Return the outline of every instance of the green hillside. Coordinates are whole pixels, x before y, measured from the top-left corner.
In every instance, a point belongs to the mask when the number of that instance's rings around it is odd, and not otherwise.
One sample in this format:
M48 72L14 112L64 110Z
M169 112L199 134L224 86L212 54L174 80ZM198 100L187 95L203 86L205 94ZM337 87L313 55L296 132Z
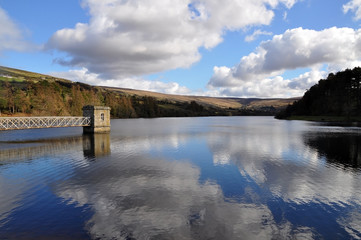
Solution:
M46 75L0 66L0 112L1 116L11 116L16 115L37 116L52 115L50 116L81 115L83 105L91 105L110 106L112 118L162 117L199 116L221 116L244 115L273 115L283 108L294 101L296 99L249 99L227 98L216 98L192 96L172 95L128 89L92 86L83 83L75 82Z

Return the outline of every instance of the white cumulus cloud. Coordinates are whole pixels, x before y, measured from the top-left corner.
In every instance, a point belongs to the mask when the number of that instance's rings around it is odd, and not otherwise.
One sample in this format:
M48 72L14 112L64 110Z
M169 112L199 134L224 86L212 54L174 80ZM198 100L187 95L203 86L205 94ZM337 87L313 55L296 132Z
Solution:
M315 83L321 78L318 77L324 77L325 73L319 70L321 65L325 65L331 70L340 70L347 67L350 68L356 66L360 63L361 45L361 30L356 30L349 28L339 28L333 27L319 31L300 28L287 30L282 35L276 35L270 40L262 42L256 50L248 55L241 58L240 63L232 67L214 67L214 73L208 84L209 89L219 88L220 92L236 94L261 97L276 96L285 96L285 91L291 96L302 95L304 91ZM299 69L300 68L310 68L313 70L294 79L283 79L282 74L287 70Z
M343 5L343 11L344 13L348 13L350 11L355 13L354 19L356 20L360 20L361 18L361 0L352 0L347 3Z
M258 29L256 30L255 30L252 34L245 37L245 41L248 42L254 41L254 40L258 38L258 36L265 35L272 35L272 33L270 32L264 31L260 31L262 30Z
M296 97L302 96L306 89L310 88L311 86L315 84L321 79L326 77L327 73L323 71L316 69L311 70L311 71L304 73L299 76L295 78L289 79L285 79L281 76L270 77L261 79L255 81L251 81L243 82L238 85L227 87L221 87L215 88L210 85L210 91L213 96L225 96L248 97L277 98L281 98ZM220 72L224 71L225 72L231 71L231 69L227 69L225 66L220 69L215 68L215 77L221 78ZM234 79L233 81L238 81Z
M83 7L89 9L90 19L89 23L78 23L74 28L57 30L46 45L50 49L55 49L68 53L66 58L57 59L58 63L70 66L85 67L91 72L114 78L120 76L127 77L136 75L138 76L178 68L186 68L201 59L199 48L203 47L208 49L214 47L220 43L225 32L252 26L270 24L274 14L273 9L281 4L288 8L292 7L296 0L199 0L157 0L153 1L141 0L108 0L104 1L92 0L83 0Z

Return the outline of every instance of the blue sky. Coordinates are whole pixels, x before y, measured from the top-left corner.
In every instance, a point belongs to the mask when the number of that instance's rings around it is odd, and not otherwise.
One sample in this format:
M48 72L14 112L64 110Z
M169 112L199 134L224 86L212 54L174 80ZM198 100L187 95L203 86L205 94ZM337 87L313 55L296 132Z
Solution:
M0 0L0 53L0 65L48 74L94 85L105 85L155 91L176 94L243 97L291 97L300 96L321 78L325 78L329 73L361 65L361 32L359 28L361 21L361 0L328 1L324 0L134 0Z

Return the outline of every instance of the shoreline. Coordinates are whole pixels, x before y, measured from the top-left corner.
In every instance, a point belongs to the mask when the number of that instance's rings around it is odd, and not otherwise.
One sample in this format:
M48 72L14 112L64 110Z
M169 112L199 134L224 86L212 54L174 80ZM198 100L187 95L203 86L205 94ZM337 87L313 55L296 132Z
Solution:
M314 122L333 123L347 124L361 126L361 116L354 116L350 117L340 116L304 116L300 115L302 116L293 116L282 119L279 120L291 120L310 121Z

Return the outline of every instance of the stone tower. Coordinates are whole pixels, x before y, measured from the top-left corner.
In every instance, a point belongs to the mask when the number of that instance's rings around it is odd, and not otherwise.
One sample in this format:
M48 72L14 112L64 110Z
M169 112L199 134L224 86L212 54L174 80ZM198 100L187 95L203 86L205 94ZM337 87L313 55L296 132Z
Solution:
M84 117L90 117L91 121L91 126L89 126L83 127L83 132L86 133L101 133L110 132L110 107L96 106L87 105L82 108Z

